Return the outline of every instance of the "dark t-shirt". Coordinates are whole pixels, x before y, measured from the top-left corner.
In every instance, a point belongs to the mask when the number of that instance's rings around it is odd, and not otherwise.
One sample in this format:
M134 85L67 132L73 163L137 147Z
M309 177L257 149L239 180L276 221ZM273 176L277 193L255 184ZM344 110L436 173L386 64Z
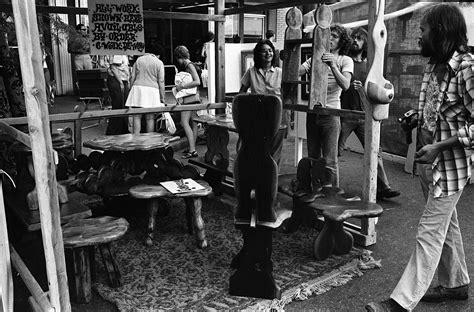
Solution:
M342 92L340 97L341 101L341 108L345 109L364 111L363 97L362 90L355 90L352 85L352 81L357 80L361 81L364 85L368 73L367 68L367 63L365 60L361 62L354 61L354 72L351 79L351 84L350 88L346 91Z

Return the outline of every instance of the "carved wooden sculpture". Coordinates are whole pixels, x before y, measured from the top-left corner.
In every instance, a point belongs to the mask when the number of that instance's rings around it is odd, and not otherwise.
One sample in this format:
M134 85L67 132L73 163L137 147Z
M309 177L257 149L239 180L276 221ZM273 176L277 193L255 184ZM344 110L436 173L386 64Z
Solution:
M301 63L301 45L302 33L301 29L302 21L302 12L296 7L289 9L286 15L286 21L287 27L285 33L285 41L284 50L287 54L282 67L283 76L282 77L282 84L283 104L289 104L296 105L298 100L297 94L298 88L298 84L294 83L299 79L298 71L294 68L298 68ZM296 40L293 42L290 40Z
M235 295L272 299L281 297L279 286L278 288L272 274L273 266L271 259L272 245L272 229L278 227L281 223L284 213L276 209L275 201L277 192L277 165L270 153L272 141L280 125L282 105L279 97L271 95L238 95L233 101L233 119L242 143L237 155L234 166L235 188L238 205L235 215L235 225L242 231L244 242L243 248L233 260L231 266L238 270L230 277L230 294Z
M388 104L393 100L394 94L394 88L392 84L383 77L384 51L387 39L387 31L383 20L384 18L384 14L385 0L377 0L377 15L371 36L372 40L368 43L374 45L374 55L365 84L365 88L367 96L371 103L375 105L373 109L373 118L376 120L388 119L389 106Z
M313 255L316 260L324 260L333 254L338 255L347 253L352 249L354 241L352 234L344 229L344 221L351 218L368 218L375 217L381 214L383 210L381 206L375 203L361 201L359 197L344 193L342 189L335 187L330 187L315 189L312 184L312 181L319 179L324 171L324 165L320 161L309 158L304 158L299 161L296 178L290 187L288 181L291 177L282 180L279 187L281 192L290 196L293 198L293 211L292 218L287 220L282 230L288 232L293 232L305 219L312 222L316 213L308 218L310 210L316 211L324 216L324 224L322 229L318 234L313 243Z
M330 26L332 19L332 10L325 4L319 6L315 13L316 26L313 33L313 49L312 58L311 75L312 79L311 83L309 103L309 108L312 109L316 106L326 107L327 87L328 73L329 67L322 60L322 54L330 51L330 38L331 34L330 30Z

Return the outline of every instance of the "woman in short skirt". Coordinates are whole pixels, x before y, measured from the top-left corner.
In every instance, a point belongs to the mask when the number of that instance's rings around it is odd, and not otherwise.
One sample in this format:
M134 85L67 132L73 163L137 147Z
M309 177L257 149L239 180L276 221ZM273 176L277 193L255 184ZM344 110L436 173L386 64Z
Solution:
M147 50L148 53L138 58L133 67L130 81L132 86L126 102L126 107L139 108L148 108L164 106L165 91L164 72L164 63L159 59L161 52L161 47L158 45L151 45ZM150 113L146 115L146 132L155 132L155 113ZM141 132L141 120L142 114L133 115L133 133L137 134Z
M176 91L180 92L186 89L197 88L200 84L200 79L194 64L190 60L189 50L184 46L179 46L175 48L174 53L175 59L178 65L179 71L186 71L191 75L192 81L188 82L184 82L176 85ZM198 157L198 154L196 150L197 128L197 124L193 122L193 118L197 117L196 111L181 111L181 124L184 130L189 143L189 150L181 158L187 158ZM189 104L199 104L200 100L196 100L196 102L186 103ZM195 93L199 95L199 87Z

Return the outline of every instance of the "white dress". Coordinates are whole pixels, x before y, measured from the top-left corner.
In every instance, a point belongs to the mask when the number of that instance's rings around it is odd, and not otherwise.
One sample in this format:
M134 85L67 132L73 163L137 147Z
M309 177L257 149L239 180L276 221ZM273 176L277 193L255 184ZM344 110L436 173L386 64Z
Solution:
M158 87L158 80L160 79L160 75L164 75L164 66L161 60L153 54L146 54L138 58L132 69L134 73L135 79L128 96L125 106L130 107L136 107L147 108L164 106L165 104L160 101L160 91Z
M160 94L159 89L152 87L144 86L140 86L134 85L131 89L127 98L125 106L130 107L136 107L147 108L164 106L160 99Z

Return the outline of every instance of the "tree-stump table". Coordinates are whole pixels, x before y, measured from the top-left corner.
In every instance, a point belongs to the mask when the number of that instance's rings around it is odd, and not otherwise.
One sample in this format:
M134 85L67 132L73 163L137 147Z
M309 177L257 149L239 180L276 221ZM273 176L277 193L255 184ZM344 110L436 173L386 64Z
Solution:
M121 285L121 276L118 265L112 252L110 243L120 238L125 234L129 227L128 221L123 218L119 218L107 216L93 218L76 220L66 224L62 227L63 233L63 238L66 254L66 259L70 291L76 302L81 303L88 303L91 299L91 280L95 278L95 257L94 246L98 247L102 256L104 266L107 271L109 280L111 287L117 287Z
M161 185L138 185L130 188L129 195L134 198L147 200L146 202L148 213L148 224L147 235L145 244L150 247L153 243L155 223L160 198L183 198L186 205L186 217L189 235L194 233L199 248L206 248L208 244L205 235L204 222L201 216L202 198L210 194L212 190L208 183L202 180L198 180L197 183L204 187L204 189L182 193L173 194Z

